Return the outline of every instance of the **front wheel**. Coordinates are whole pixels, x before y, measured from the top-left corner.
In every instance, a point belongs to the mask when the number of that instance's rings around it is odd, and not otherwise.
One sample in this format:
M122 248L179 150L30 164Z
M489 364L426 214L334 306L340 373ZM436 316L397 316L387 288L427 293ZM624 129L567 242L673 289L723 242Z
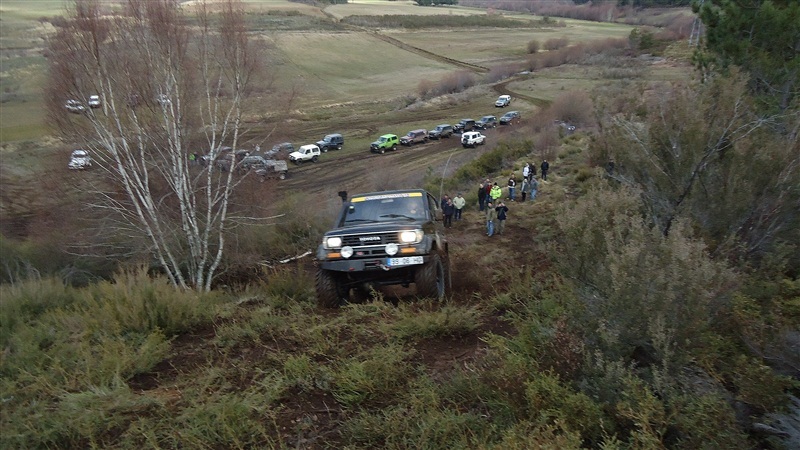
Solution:
M436 253L431 256L430 260L416 271L415 276L415 283L418 295L422 297L429 297L441 300L445 298L447 284L445 264L439 254Z
M343 288L334 273L323 269L318 269L316 276L316 283L317 302L319 306L326 308L337 308L348 300L348 291Z
M380 150L380 154L384 154L385 152L385 148L381 148Z
M286 179L286 174L284 173L280 173L278 177L281 181L282 180Z

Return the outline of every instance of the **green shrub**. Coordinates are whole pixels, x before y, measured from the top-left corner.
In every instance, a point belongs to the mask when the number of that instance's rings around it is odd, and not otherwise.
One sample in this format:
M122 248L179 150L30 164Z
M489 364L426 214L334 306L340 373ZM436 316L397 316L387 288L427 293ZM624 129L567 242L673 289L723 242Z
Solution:
M372 348L367 354L356 356L346 361L334 374L333 394L336 399L347 407L369 404L385 404L395 398L401 397L404 392L403 386L407 383L412 373L411 368L406 361L408 354L402 347L395 345Z
M436 311L415 311L408 308L401 308L399 315L399 320L389 325L392 335L404 340L417 340L429 338L448 336L463 336L472 332L480 325L480 313L476 307L454 306L447 305Z

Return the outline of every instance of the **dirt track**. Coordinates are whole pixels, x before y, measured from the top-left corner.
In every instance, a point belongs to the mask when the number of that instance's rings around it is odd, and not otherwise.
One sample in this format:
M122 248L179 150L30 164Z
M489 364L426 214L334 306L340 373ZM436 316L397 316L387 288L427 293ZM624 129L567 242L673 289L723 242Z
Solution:
M455 134L450 138L430 141L410 147L399 146L395 152L389 151L384 154L373 154L367 148L354 153L341 154L335 151L325 152L317 163L290 164L290 177L280 183L280 189L320 194L340 190L354 191L419 186L429 169L438 174L447 166L447 175L451 175L462 164L491 149L496 145L499 136L520 133L522 128L518 125L510 125L483 131L487 138L487 144L476 148L463 149L460 143L460 135Z

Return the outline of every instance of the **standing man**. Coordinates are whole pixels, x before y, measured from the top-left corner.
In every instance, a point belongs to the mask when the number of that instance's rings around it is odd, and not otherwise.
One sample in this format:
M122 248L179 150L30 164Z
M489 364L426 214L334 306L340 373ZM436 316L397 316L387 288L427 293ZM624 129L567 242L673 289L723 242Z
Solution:
M446 193L442 198L440 203L440 207L441 207L443 211L446 204L447 204L448 200L450 200L449 196Z
M461 193L459 192L453 200L453 204L455 208L455 220L460 222L462 215L462 210L465 206L466 202Z
M485 188L485 184L483 182L479 184L478 193L479 211L484 211L486 205L487 197L487 193Z
M496 205L498 201L502 196L502 190L498 185L496 181L491 188L489 198L490 196L490 201L495 205Z
M521 201L525 203L527 193L530 191L530 182L528 178L524 178L522 182L521 189Z
M486 219L486 227L487 231L486 235L490 237L494 234L494 221L496 214L496 212L492 202L490 201L487 205L485 217Z
M530 164L528 163L526 163L522 170L523 181L524 180L528 180L530 175Z
M515 201L515 193L516 183L515 178L513 172L512 173L508 181L508 184L509 198L512 202Z
M449 229L452 225L452 218L455 211L454 205L451 199L447 198L445 205L443 206L444 222L444 226Z
M497 225L496 227L498 235L502 235L506 218L507 218L507 213L510 209L501 201L497 207L495 208L497 220Z
M541 164L540 169L541 167L541 176L544 182L547 180L547 174L549 170L549 164L545 158Z
M538 187L538 182L534 176L531 181L530 192L531 190L530 200L532 201L534 200L537 193Z

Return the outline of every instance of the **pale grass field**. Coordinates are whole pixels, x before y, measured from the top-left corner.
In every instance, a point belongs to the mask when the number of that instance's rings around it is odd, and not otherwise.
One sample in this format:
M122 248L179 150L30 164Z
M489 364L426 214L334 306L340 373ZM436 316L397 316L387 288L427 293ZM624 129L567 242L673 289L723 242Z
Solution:
M374 129L375 120L385 120L380 114L396 114L387 118L389 131L400 134L415 127L413 108L405 108L408 98L415 97L421 80L437 82L461 68L402 49L365 33L317 31L271 33L269 38L275 40L278 53L277 62L272 68L277 71L280 88L296 87L300 94L292 108L297 118L329 120L346 114L354 125L362 117L374 124L365 128ZM526 59L526 44L533 39L543 42L551 38L566 37L573 43L609 37L626 37L630 32L631 26L566 20L567 28L521 29L463 29L407 31L391 29L381 31L402 42L442 56L487 67ZM34 139L48 132L44 122L40 93L45 68L43 64L11 69L8 58L1 69L4 89L12 82L19 95L1 105L0 142L19 139ZM64 6L61 0L34 1L4 0L0 5L3 13L2 42L22 42L27 49L42 48L42 37L30 36L30 30L44 28L36 21L40 16L62 14ZM570 89L589 89L602 79L580 67L559 69L536 75L533 79L512 83L509 87L529 96L550 100ZM325 6L324 14L340 17L356 14L487 14L482 10L454 7L418 7L409 2L391 2L376 0L359 0L354 3ZM493 103L497 94L488 86L480 86L453 97L458 101L441 104L442 113L453 118L480 114L474 108ZM251 11L285 10L320 15L324 13L308 5L281 0L245 0ZM255 100L264 105L256 115L270 116L271 98ZM520 109L533 109L533 105L519 105ZM480 82L484 75L475 73L475 79ZM675 74L668 74L655 79L668 79ZM521 18L539 19L533 16L517 15ZM391 122L404 124L396 129ZM435 99L426 103L439 104Z
M282 79L298 81L302 87L303 97L302 103L312 107L334 103L383 101L396 97L414 93L420 80L427 78L437 79L452 71L452 66L405 51L365 33L303 33L283 33L278 40L285 63L279 68Z

